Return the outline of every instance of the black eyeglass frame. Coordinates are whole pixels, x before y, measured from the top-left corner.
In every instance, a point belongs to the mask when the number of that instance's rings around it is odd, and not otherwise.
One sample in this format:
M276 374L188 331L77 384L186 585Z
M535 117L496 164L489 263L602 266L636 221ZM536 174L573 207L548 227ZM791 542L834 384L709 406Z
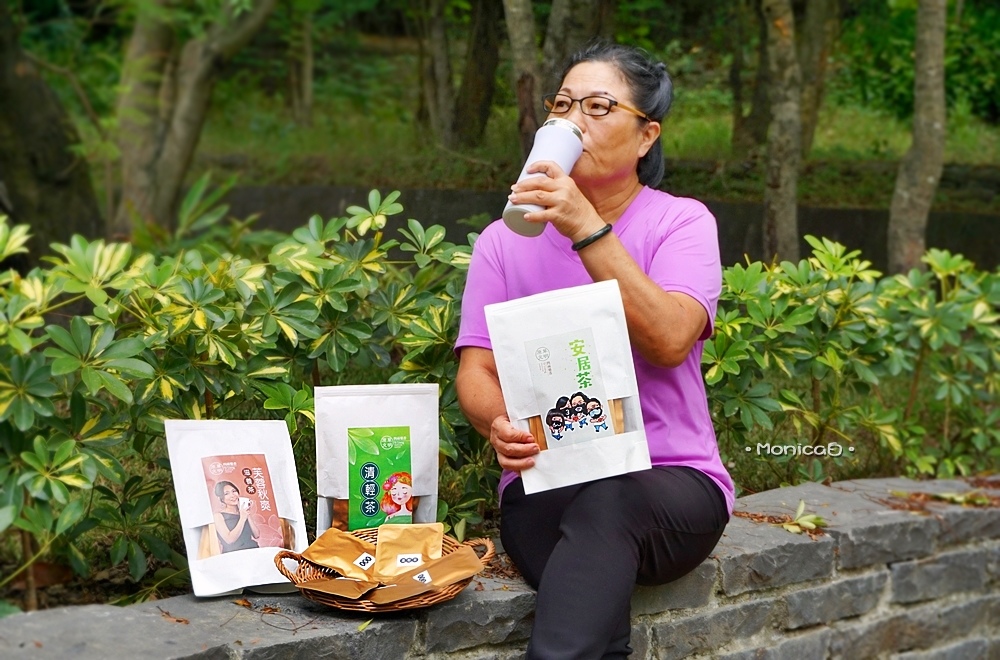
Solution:
M609 115L613 107L618 107L637 116L642 119L649 122L653 121L649 116L638 110L609 97L597 95L588 96L577 99L563 93L550 93L542 96L542 104L544 109L551 114L566 114L570 112L574 102L579 103L581 111L584 115L591 116L604 116ZM606 112L596 114L588 112L584 109L584 101L589 99L599 99L609 104ZM555 98L560 96L570 100L568 108L564 111L558 111L554 109L555 105L554 102Z

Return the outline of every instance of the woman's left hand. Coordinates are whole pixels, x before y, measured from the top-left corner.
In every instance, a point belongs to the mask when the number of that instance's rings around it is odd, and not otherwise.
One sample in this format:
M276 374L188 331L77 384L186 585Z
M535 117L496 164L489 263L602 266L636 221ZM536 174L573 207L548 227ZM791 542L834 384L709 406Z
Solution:
M563 171L558 164L552 161L539 161L529 166L528 173L544 175L528 177L512 186L512 192L509 198L513 203L525 203L543 206L543 210L525 214L524 219L530 222L548 222L553 224L560 233L575 242L592 234L604 226L605 222L591 203L578 188L574 180Z

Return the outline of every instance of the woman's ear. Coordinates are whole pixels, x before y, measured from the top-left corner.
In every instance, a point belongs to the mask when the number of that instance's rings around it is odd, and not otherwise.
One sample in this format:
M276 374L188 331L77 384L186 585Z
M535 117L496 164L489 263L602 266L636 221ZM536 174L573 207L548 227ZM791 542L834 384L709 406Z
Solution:
M660 136L661 132L661 126L660 122L651 121L647 121L642 132L642 139L639 145L638 156L641 160L645 155Z

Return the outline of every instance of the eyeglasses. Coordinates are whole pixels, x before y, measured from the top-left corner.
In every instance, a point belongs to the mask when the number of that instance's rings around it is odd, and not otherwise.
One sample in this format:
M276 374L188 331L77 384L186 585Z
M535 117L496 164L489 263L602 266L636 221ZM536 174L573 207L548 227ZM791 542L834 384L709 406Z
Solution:
M548 112L554 114L564 114L569 113L574 102L579 103L582 113L589 116L603 116L609 114L612 108L616 106L633 114L647 121L652 121L645 113L609 98L601 96L589 96L579 99L575 99L564 94L552 93L542 97L544 109Z

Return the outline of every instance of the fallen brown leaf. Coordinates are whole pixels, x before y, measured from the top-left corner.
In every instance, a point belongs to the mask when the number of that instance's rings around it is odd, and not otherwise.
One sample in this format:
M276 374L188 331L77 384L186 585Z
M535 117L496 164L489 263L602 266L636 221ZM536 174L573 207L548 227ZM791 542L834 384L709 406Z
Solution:
M261 609L261 613L268 614L280 613L280 608L268 606Z
M253 606L251 602L245 598L235 600L231 601L231 602L240 606L249 609L253 609Z
M156 608L161 612L161 616L169 621L185 625L190 623L188 619L173 616L167 611L159 607Z

